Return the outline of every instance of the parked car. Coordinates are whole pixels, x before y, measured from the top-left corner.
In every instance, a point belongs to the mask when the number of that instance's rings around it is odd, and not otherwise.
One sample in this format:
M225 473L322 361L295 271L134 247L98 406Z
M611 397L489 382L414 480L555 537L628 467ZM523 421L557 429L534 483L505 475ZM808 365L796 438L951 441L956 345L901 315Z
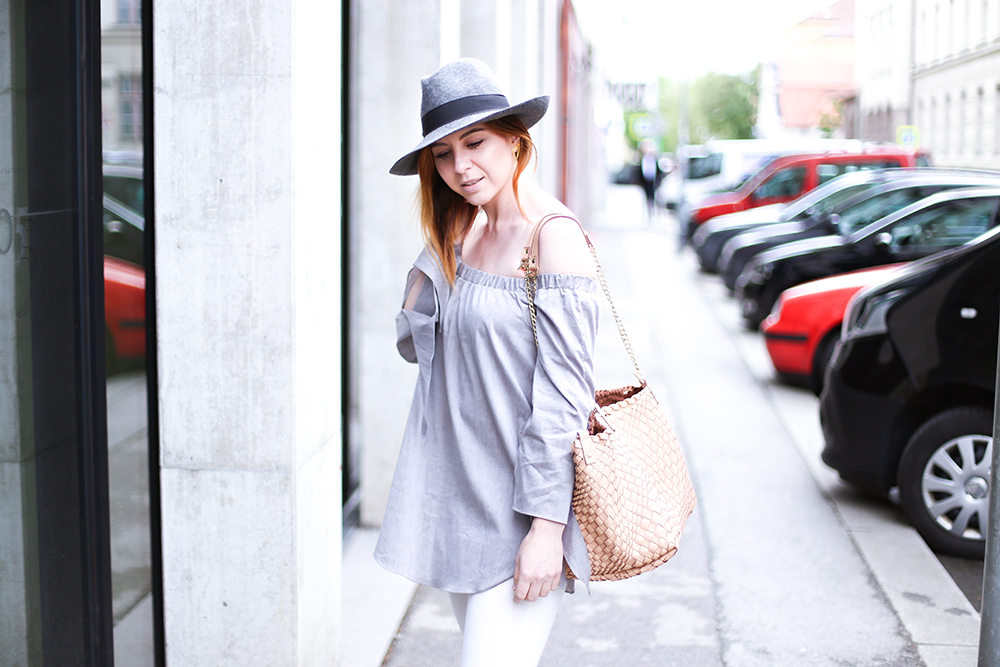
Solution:
M776 371L781 378L792 384L809 387L818 395L822 390L825 372L839 338L845 310L850 299L860 290L887 280L902 264L892 264L828 277L798 285L782 292L774 309L761 325L767 350Z
M744 323L755 330L770 312L781 292L795 285L819 278L868 267L913 260L963 244L997 224L997 204L1000 199L1000 188L984 188L950 190L933 195L859 229L842 228L840 236L825 236L787 243L759 254L750 261L737 281L736 290Z
M102 168L104 193L111 196L120 203L126 206L139 215L145 215L144 208L144 191L143 172L142 168L134 165L112 164L105 163Z
M103 199L104 211L104 248L105 310L106 332L106 366L109 375L131 366L139 366L144 361L146 345L145 320L144 219L142 215L106 193Z
M842 174L858 170L900 167L927 166L929 161L926 155L909 149L894 147L870 147L857 152L844 151L788 155L775 158L763 166L734 191L714 194L707 197L683 216L688 238L693 234L697 226L716 216L770 204L792 201L820 185Z
M1000 228L994 228L969 244L902 267L890 280L858 293L847 309L843 334L819 402L825 444L821 458L846 481L865 490L884 495L897 488L899 501L910 520L933 550L966 557L983 557L987 522L1000 308Z
M143 215L110 196L106 194L103 199L104 211L104 244L105 254L127 261L140 267L144 266L144 233L145 223Z
M144 360L146 348L145 311L145 272L140 266L105 255L104 261L104 281L106 336L106 365L109 376L130 365L140 365Z
M909 169L883 172L882 182L837 203L831 209L797 220L746 231L735 236L726 243L719 257L718 266L727 287L732 290L739 275L753 256L770 248L796 240L839 233L843 230L857 230L936 192L967 187L1000 187L1000 173L959 170Z
M726 241L744 231L751 229L765 228L777 224L804 219L824 213L839 202L864 189L881 179L886 170L873 170L845 174L835 178L789 203L777 203L718 216L700 225L693 235L691 241L702 269L710 273L717 273L719 256Z

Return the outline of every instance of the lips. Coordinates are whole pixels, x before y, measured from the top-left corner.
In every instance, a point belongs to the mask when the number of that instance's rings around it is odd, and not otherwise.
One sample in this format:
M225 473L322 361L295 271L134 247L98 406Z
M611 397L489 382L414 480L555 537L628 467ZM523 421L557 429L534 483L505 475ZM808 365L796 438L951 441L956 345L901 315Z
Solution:
M482 181L484 177L479 177L481 178L473 179L468 181L464 181L460 184L462 188L468 189L473 187Z

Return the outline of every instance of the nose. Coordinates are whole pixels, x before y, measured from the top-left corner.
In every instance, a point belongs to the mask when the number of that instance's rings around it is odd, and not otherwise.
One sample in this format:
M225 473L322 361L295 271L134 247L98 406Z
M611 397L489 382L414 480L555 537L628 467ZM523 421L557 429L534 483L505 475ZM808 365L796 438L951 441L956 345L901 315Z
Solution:
M456 172L463 173L469 169L471 162L465 151L459 150L455 150L454 155L454 168Z

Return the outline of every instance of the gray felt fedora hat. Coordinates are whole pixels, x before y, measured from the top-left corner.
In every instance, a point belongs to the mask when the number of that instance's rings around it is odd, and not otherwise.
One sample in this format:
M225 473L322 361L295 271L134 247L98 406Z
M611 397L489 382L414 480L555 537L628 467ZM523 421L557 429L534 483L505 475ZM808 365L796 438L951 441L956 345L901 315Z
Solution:
M417 173L418 154L421 150L453 132L477 123L512 115L520 118L527 128L533 126L547 111L549 96L540 96L515 105L510 105L500 88L495 76L485 63L471 58L464 58L443 66L435 73L421 80L422 90L421 117L423 138L416 147L397 161L389 171L396 175L411 175Z

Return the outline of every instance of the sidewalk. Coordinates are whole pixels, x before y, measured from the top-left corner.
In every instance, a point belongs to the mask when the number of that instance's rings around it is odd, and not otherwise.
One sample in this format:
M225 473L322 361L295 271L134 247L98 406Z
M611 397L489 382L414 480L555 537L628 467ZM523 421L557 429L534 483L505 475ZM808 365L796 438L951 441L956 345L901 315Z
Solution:
M605 215L588 223L641 366L659 398L674 415L700 498L677 556L663 567L630 580L592 585L592 594L567 595L541 664L548 666L627 665L839 667L843 665L975 667L980 618L931 552L892 506L876 504L845 487L819 460L820 436L814 396L777 385L758 337L739 328L732 305L706 276L698 276L688 253L677 254L675 229L666 218L650 227L642 224L642 197L639 188L611 188ZM381 571L371 558L376 531L357 532L344 552L344 667L408 667L457 665L460 637L446 595ZM597 374L601 385L628 382L628 364L613 323L602 315Z

